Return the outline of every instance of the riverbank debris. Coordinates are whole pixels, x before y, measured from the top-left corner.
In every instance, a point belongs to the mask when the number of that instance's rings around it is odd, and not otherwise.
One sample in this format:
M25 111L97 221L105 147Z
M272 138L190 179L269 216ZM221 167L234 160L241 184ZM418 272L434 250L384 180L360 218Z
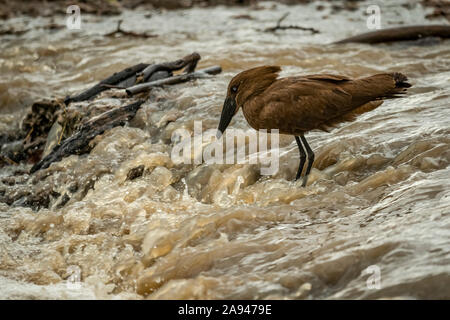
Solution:
M45 100L34 103L29 113L22 122L22 129L24 138L16 155L12 157L13 153L7 154L8 158L15 162L23 160L33 164L30 173L49 167L51 163L59 161L63 158L74 154L78 155L90 152L93 147L90 143L95 137L114 127L122 125L134 118L139 108L146 100L148 96L139 97L139 101L129 99L136 94L148 91L152 88L167 85L172 85L221 73L221 66L214 66L196 71L196 66L201 57L196 51L178 60L154 64L140 63L116 73L101 81L92 87L78 94L61 99ZM112 106L96 105L95 101L81 106L73 103L92 100L104 91L114 88L124 90L123 95L119 95L121 101L131 103L124 106ZM178 70L182 70L180 74L173 75Z
M81 154L89 152L92 147L89 143L92 139L110 129L119 125L123 125L134 117L138 109L144 103L144 99L131 104L110 110L94 118L82 125L78 131L60 144L55 146L50 154L45 157L31 168L30 173L33 173L41 169L45 169L52 163L58 161L67 156L75 154Z

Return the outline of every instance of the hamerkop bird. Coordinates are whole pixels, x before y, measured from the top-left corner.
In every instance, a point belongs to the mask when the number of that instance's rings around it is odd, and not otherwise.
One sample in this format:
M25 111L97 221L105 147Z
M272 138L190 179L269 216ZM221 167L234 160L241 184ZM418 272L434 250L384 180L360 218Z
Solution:
M405 92L407 88L411 86L407 81L407 77L400 73L383 73L364 78L354 80L340 75L323 74L278 78L278 74L282 68L278 66L261 66L244 71L238 74L230 81L219 124L219 136L225 131L232 118L241 107L248 123L255 129L278 129L280 134L294 135L300 154L300 161L297 173L296 180L300 178L308 154L308 162L302 185L305 186L314 160L314 154L304 136L306 132L316 129L322 130L327 132L341 122L352 121L360 114L374 109L382 103L381 99L394 98ZM302 147L302 142L306 150Z

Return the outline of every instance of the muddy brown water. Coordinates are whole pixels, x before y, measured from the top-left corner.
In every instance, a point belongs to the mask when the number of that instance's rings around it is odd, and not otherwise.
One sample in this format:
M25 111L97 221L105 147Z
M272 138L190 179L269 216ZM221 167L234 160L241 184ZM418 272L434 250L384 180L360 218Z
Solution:
M69 193L74 183L93 182L84 195L77 194L61 209L54 203L36 212L17 204L0 204L0 298L177 299L183 298L226 299L450 298L450 136L450 42L436 39L386 45L323 45L344 37L367 31L365 11L369 3L362 2L358 11L333 13L326 2L324 10L316 10L317 4L290 7L263 2L261 11L222 7L161 12L123 12L123 29L156 33L160 36L152 39L106 38L101 35L115 29L117 17L82 16L81 31L60 30L50 31L42 28L50 19L18 17L4 22L4 26L32 29L21 36L3 36L0 46L0 132L7 133L17 126L32 102L41 98L60 97L83 89L125 67L136 63L174 60L196 50L202 55L199 68L220 64L225 71L218 76L154 91L157 97L146 102L130 125L112 129L102 136L89 155L67 157L36 176L34 183L8 185L2 182L2 192L14 193L26 188L50 187L62 194ZM280 169L275 175L260 177L257 165L174 165L171 160L170 134L177 128L193 129L193 120L203 120L203 130L217 127L227 83L236 72L261 64L283 65L283 75L327 72L356 77L387 71L400 71L408 75L413 86L406 98L387 101L379 108L359 117L358 121L338 127L332 133L312 132L307 136L316 154L316 164L306 189L292 181L300 158L293 137L280 136ZM427 12L419 5L401 6L401 0L382 5L382 26L431 23L423 18ZM320 35L290 29L273 34L261 32L288 11L286 23L318 28ZM143 164L147 170L143 177L125 182L128 170ZM31 165L2 167L0 174L2 178ZM249 129L241 111L230 127ZM100 103L120 105L118 99L106 98ZM242 14L249 14L253 19L233 19ZM160 120L169 112L171 122ZM57 23L64 24L64 17L55 17Z

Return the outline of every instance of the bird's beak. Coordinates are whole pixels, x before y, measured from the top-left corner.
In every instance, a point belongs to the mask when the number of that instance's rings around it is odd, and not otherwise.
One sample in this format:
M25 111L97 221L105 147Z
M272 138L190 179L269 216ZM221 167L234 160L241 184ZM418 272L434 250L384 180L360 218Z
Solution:
M228 96L225 100L221 115L217 134L217 138L220 138L228 126L231 121L231 120L235 113L236 109L236 103L234 99L229 97Z

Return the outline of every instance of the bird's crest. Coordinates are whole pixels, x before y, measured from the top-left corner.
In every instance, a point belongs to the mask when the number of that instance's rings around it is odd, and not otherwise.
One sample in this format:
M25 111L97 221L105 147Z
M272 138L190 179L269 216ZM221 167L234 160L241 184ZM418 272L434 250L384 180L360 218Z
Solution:
M228 89L237 88L237 101L238 105L242 105L248 98L254 95L258 94L262 92L268 87L276 80L281 69L279 66L261 66L247 70L246 70L236 75L231 81Z

